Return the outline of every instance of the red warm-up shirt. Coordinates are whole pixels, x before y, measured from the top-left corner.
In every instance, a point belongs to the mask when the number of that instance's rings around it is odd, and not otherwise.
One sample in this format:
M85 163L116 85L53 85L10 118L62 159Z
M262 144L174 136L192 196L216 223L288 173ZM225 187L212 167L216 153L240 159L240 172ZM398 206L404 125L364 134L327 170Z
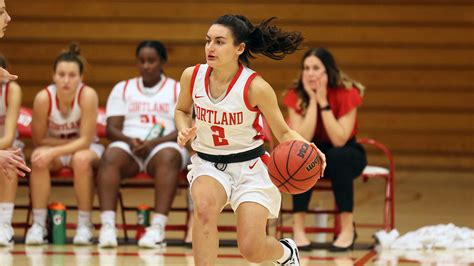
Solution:
M338 119L348 113L362 104L362 99L357 88L348 89L344 88L328 88L328 101L335 118ZM331 144L331 142L324 127L320 108L318 105L318 117L316 126L314 136L312 141L316 144ZM286 106L303 116L303 112L299 106L299 102L298 95L295 89L290 89L285 96L283 101ZM356 119L353 130L351 134L350 139L356 136L358 127L357 116Z

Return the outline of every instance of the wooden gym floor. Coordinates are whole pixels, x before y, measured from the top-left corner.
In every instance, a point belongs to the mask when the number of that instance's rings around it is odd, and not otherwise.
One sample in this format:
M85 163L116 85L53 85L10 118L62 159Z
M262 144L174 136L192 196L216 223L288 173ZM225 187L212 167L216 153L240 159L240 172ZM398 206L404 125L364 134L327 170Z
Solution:
M396 175L396 228L402 233L415 230L423 226L447 223L474 228L474 177L472 173L398 171ZM117 249L99 249L96 245L88 247L75 247L71 245L59 246L49 245L34 247L22 245L23 229L16 229L16 244L11 248L0 248L0 266L21 265L39 266L44 265L187 265L193 265L192 250L179 245L184 235L182 232L167 232L167 237L171 240L167 248L156 250L140 250L132 243L120 245ZM358 229L359 236L355 250L341 254L330 253L323 249L316 249L310 252L301 252L301 265L470 265L474 265L474 252L470 250L450 252L441 250L404 252L396 251L378 251L370 249L373 243L372 236L374 229ZM371 221L381 218L382 211L381 207L383 196L381 183L376 180L368 183L357 182L356 187L355 212L356 222ZM242 259L236 247L220 247L217 265L253 265ZM124 195L126 204L133 206L143 203L152 204L152 192L127 190ZM74 197L71 188L54 188L51 201L60 200L67 203L74 203ZM332 197L325 192L312 199L312 206L330 204ZM19 188L17 202L24 204L27 200L27 188ZM173 213L170 217L170 224L184 221L184 215ZM220 224L233 224L232 214L222 214ZM20 210L15 212L14 221L23 223L26 213ZM185 206L185 192L180 192L175 201L176 205ZM136 213L130 212L127 216L128 221L132 223L136 221ZM234 239L234 233L222 233L221 239ZM69 223L76 220L74 211L67 212ZM100 215L95 211L93 221L98 222ZM290 204L289 197L284 196L284 204ZM308 216L307 224L311 223L315 220ZM74 233L71 229L67 236L72 237ZM328 244L332 236L327 235ZM272 265L270 262L259 265ZM287 223L291 223L289 216ZM131 232L132 238L135 232Z

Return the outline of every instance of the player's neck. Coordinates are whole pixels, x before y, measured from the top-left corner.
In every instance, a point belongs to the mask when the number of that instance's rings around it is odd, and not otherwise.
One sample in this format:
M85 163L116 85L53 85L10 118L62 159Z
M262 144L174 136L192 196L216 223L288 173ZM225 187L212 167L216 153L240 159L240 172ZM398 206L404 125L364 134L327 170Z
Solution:
M151 79L145 80L146 79L142 79L143 85L147 88L152 88L158 84L161 80L161 75L157 76L159 77L155 77Z
M212 79L220 83L230 83L237 73L239 69L239 64L237 63L233 63L231 64L224 66L226 67L216 68L218 69L214 68L213 67L211 75Z

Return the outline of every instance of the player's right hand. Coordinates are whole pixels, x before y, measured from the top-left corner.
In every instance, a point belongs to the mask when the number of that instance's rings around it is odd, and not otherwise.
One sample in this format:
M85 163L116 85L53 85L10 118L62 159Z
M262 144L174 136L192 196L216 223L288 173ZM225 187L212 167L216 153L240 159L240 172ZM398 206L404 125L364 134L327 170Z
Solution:
M24 160L21 156L21 152L20 148L15 150L0 150L0 167L2 171L5 176L10 177L8 174L9 170L14 172L20 176L25 176L25 173L31 171L29 167L26 165Z
M194 126L190 128L186 128L181 131L178 132L177 143L182 147L184 147L189 140L194 138L196 135L196 127Z

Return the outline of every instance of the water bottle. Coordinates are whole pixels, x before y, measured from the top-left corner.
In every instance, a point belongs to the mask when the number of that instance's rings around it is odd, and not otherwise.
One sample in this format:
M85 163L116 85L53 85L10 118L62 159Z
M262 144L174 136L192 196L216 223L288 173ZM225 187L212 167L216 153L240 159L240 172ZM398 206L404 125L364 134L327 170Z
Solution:
M142 237L145 232L146 226L147 228L150 224L150 207L145 204L140 204L137 208L137 226L136 237L135 237L137 241Z
M57 202L48 205L48 225L49 239L52 244L57 245L62 245L66 244L66 207L64 204Z

